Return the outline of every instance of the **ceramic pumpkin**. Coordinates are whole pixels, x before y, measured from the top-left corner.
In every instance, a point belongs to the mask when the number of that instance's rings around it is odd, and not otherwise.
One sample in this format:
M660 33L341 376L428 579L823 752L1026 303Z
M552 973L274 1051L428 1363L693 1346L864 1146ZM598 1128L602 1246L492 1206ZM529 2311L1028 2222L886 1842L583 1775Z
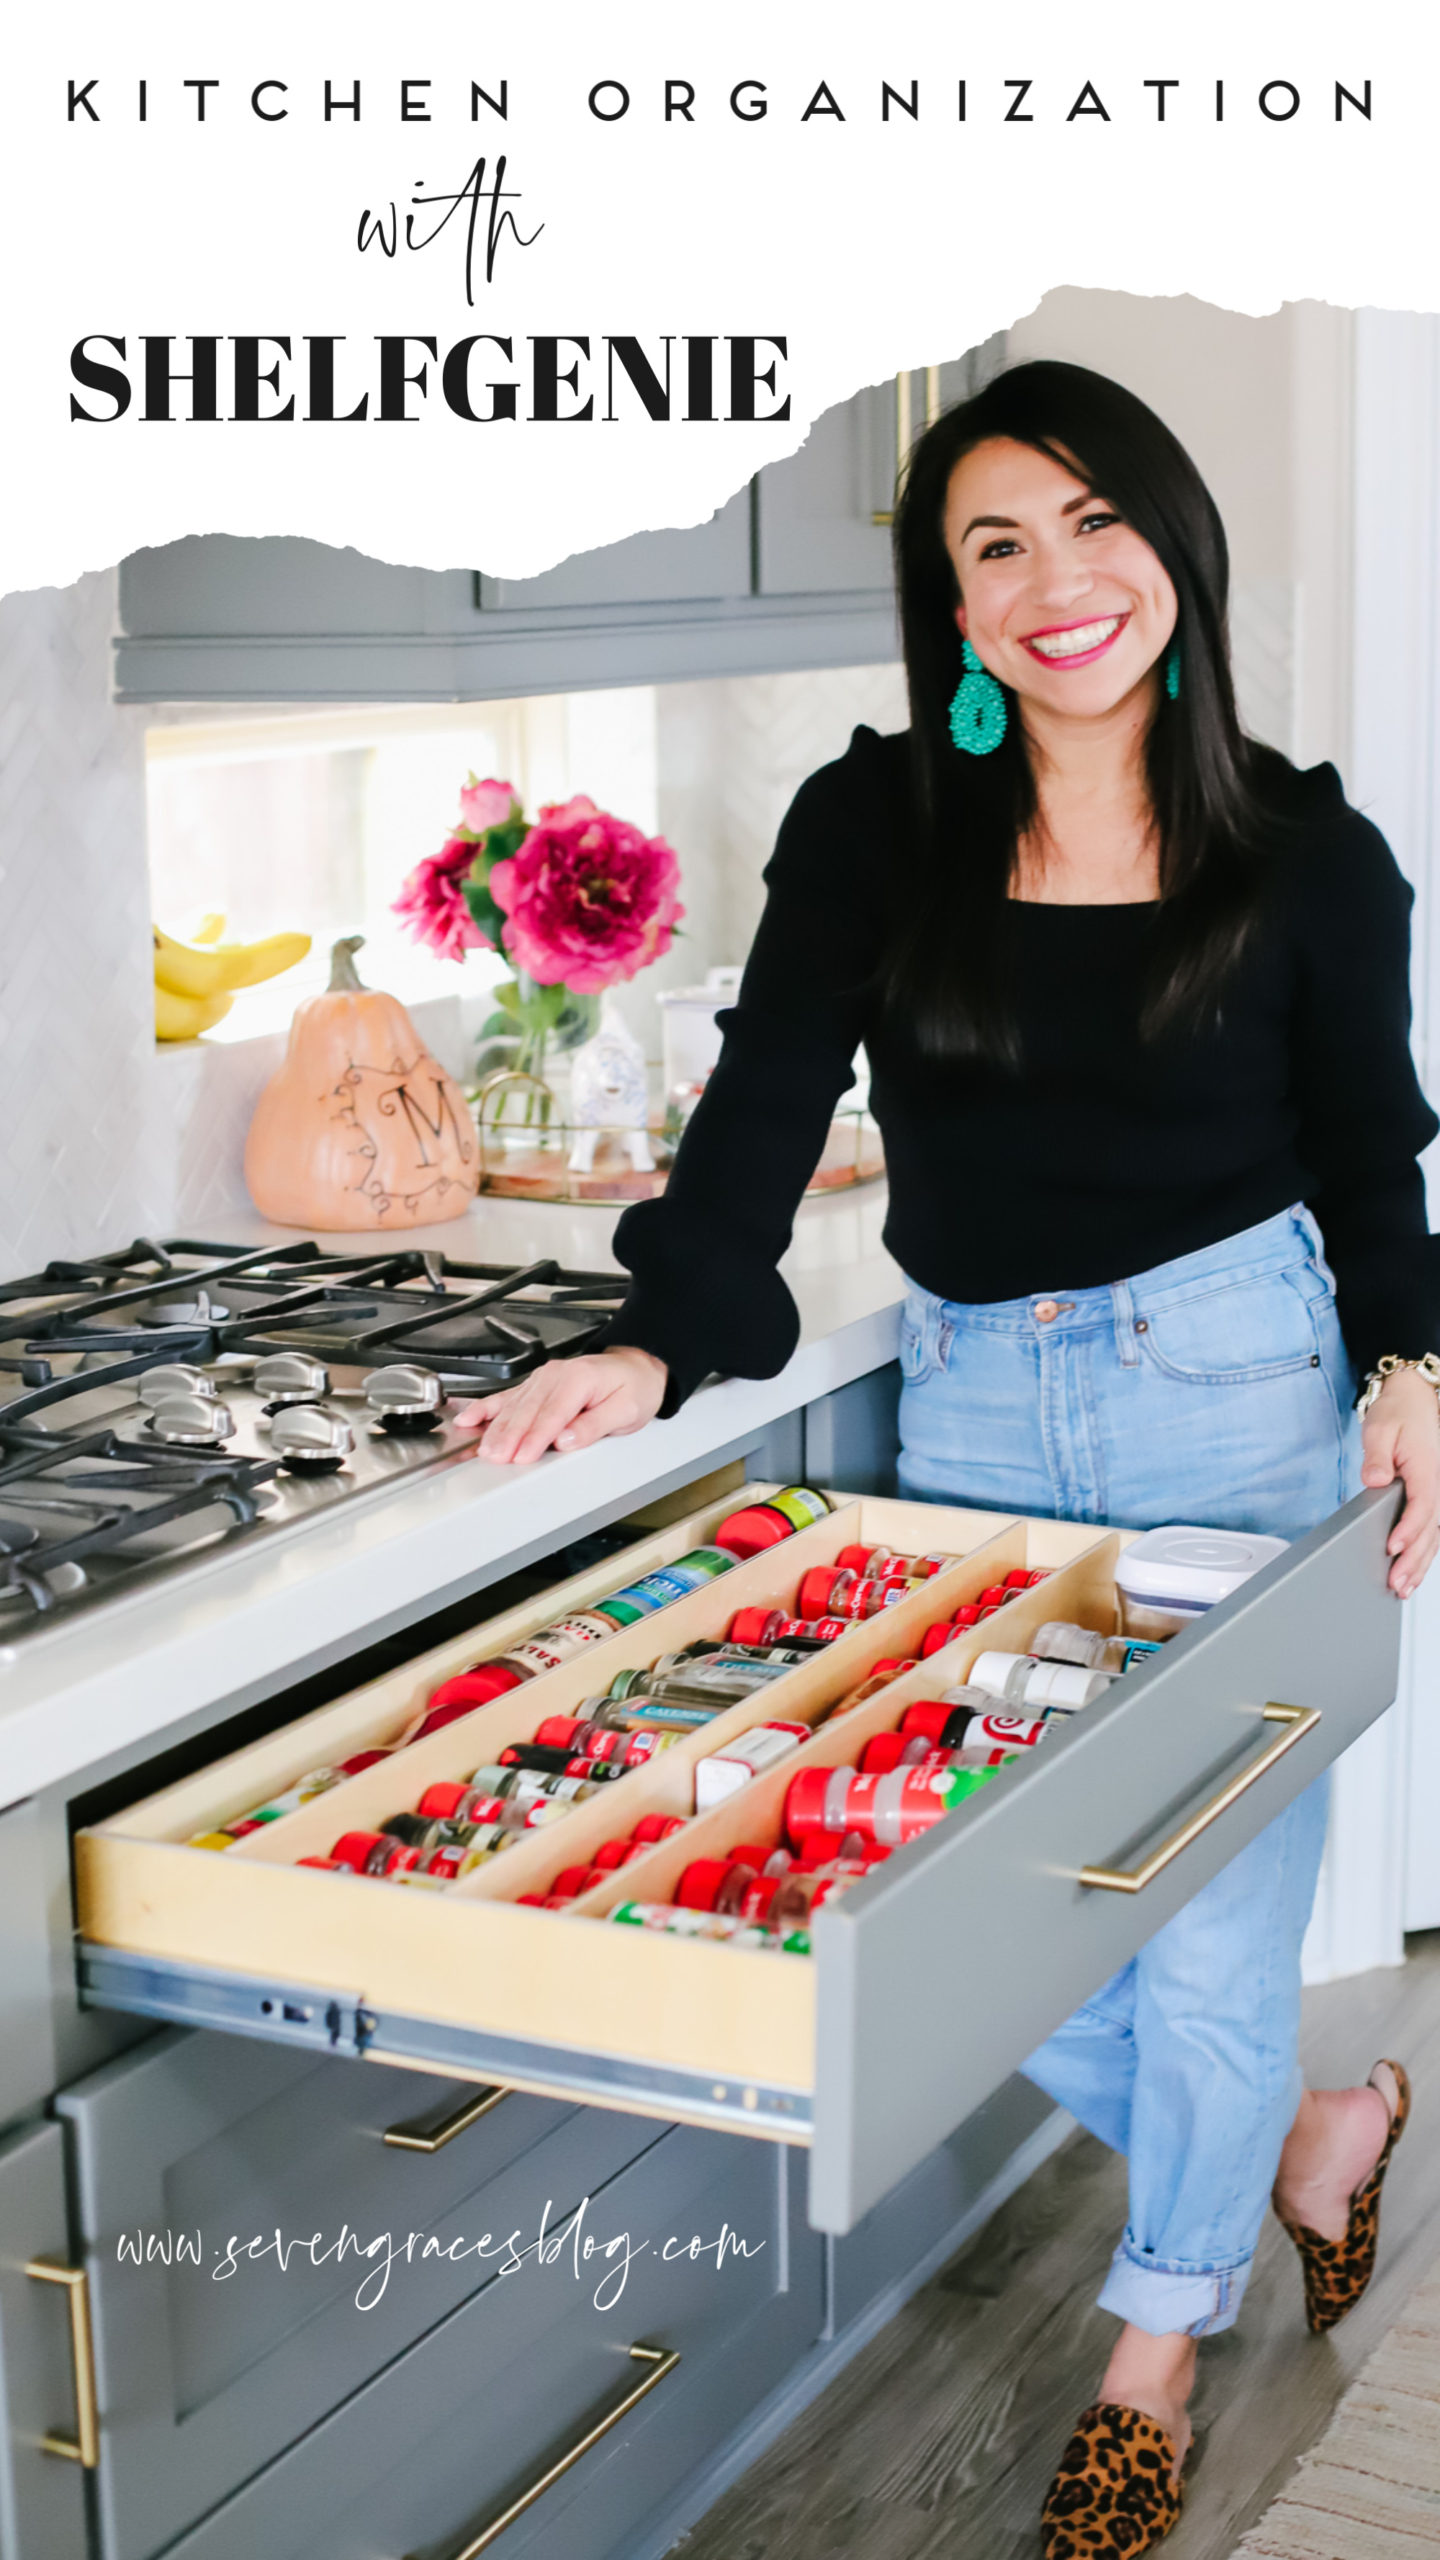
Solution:
M247 1137L244 1176L258 1210L276 1223L308 1229L350 1231L399 1229L449 1220L465 1212L479 1187L479 1151L475 1127L461 1089L428 1052L400 1002L362 984L353 962L363 936L334 944L329 988L296 1007L283 1064L261 1094Z

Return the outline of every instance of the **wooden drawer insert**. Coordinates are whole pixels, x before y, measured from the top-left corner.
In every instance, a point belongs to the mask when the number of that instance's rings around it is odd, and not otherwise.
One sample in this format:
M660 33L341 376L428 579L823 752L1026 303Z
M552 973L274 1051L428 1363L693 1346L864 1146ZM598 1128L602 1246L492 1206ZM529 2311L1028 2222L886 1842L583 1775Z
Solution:
M1393 1495L1360 1497L939 1825L817 1920L812 1961L595 1925L614 1900L666 1898L686 1861L772 1830L798 1767L854 1761L870 1734L894 1726L907 1700L953 1685L985 1646L1019 1648L1042 1619L1067 1615L1109 1630L1121 1532L863 1498L651 1619L219 1854L186 1846L190 1834L355 1740L341 1703L264 1743L80 1836L77 1851L83 1982L90 1998L156 2015L812 2143L811 2221L842 2232L978 2104L1028 2052L1391 1701L1402 1615L1384 1585ZM723 1627L738 1606L791 1600L802 1571L856 1540L952 1549L963 1559L900 1604L452 1889L419 1894L291 1864L469 1769L629 1665ZM514 1903L651 1810L689 1811L693 1760L747 1726L781 1715L814 1722L884 1654L905 1653L934 1619L1022 1563L1052 1568L1049 1580L804 1745L799 1753L563 1914ZM1117 1893L1081 1883L1083 1867L1130 1859L1216 1796L1276 1736L1260 1720L1271 1700L1320 1709L1321 1722L1220 1813L1142 1893ZM476 1630L444 1668L500 1647Z

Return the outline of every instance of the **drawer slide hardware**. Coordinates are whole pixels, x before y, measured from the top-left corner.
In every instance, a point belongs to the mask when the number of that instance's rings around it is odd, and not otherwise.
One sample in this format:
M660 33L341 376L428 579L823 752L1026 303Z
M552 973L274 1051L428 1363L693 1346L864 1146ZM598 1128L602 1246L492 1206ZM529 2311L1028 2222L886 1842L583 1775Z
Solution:
M254 2035L268 2041L384 2063L392 2058L444 2073L452 2065L467 2077L467 2108L494 2086L504 2095L518 2087L579 2102L636 2107L665 2117L807 2144L812 2136L812 2102L809 2092L779 2085L718 2082L710 2074L512 2039L434 2019L376 2014L356 1995L276 1983L271 1977L237 1974L167 1958L134 1955L82 1939L77 1956L83 2002L180 2025Z
M501 2534L534 2504L681 2362L680 2352L637 2342L629 2348L629 2358L647 2368L642 2378L491 2523L454 2555L454 2560L474 2560L493 2546Z
M52 2432L41 2437L41 2450L94 2470L99 2464L99 2422L88 2277L85 2268L74 2268L57 2259L43 2256L28 2261L23 2272L32 2280L65 2287L68 2299L77 2422L74 2438Z
M384 2131L382 2138L384 2144L404 2151L431 2154L437 2152L496 2108L509 2093L505 2087L484 2086L472 2093L436 2126L423 2116L402 2122Z
M1270 1702L1263 1710L1263 1721L1283 1727L1266 1749L1152 1852L1140 1865L1132 1870L1089 1865L1081 1869L1078 1882L1084 1887L1128 1894L1141 1893L1257 1783L1290 1750L1321 1723L1321 1711Z

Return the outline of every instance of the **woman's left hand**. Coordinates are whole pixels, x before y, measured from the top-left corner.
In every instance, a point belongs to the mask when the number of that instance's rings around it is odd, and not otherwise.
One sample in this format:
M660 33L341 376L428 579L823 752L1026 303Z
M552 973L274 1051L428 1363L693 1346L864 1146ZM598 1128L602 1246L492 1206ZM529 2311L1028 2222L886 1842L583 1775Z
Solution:
M1367 1488L1382 1488L1400 1478L1405 1488L1405 1505L1388 1543L1391 1558L1390 1587L1402 1598L1415 1592L1440 1547L1440 1399L1425 1379L1413 1370L1403 1369L1389 1375L1364 1419L1362 1484Z

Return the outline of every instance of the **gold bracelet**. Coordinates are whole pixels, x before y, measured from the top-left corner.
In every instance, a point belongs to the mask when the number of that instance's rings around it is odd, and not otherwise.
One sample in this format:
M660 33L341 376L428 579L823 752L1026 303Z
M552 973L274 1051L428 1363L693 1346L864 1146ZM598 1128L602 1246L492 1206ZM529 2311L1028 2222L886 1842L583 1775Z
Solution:
M1356 1411L1362 1417L1368 1412L1388 1378L1405 1369L1415 1370L1440 1396L1440 1357L1433 1353L1427 1353L1416 1359L1408 1359L1393 1355L1385 1355L1367 1376L1356 1404Z

